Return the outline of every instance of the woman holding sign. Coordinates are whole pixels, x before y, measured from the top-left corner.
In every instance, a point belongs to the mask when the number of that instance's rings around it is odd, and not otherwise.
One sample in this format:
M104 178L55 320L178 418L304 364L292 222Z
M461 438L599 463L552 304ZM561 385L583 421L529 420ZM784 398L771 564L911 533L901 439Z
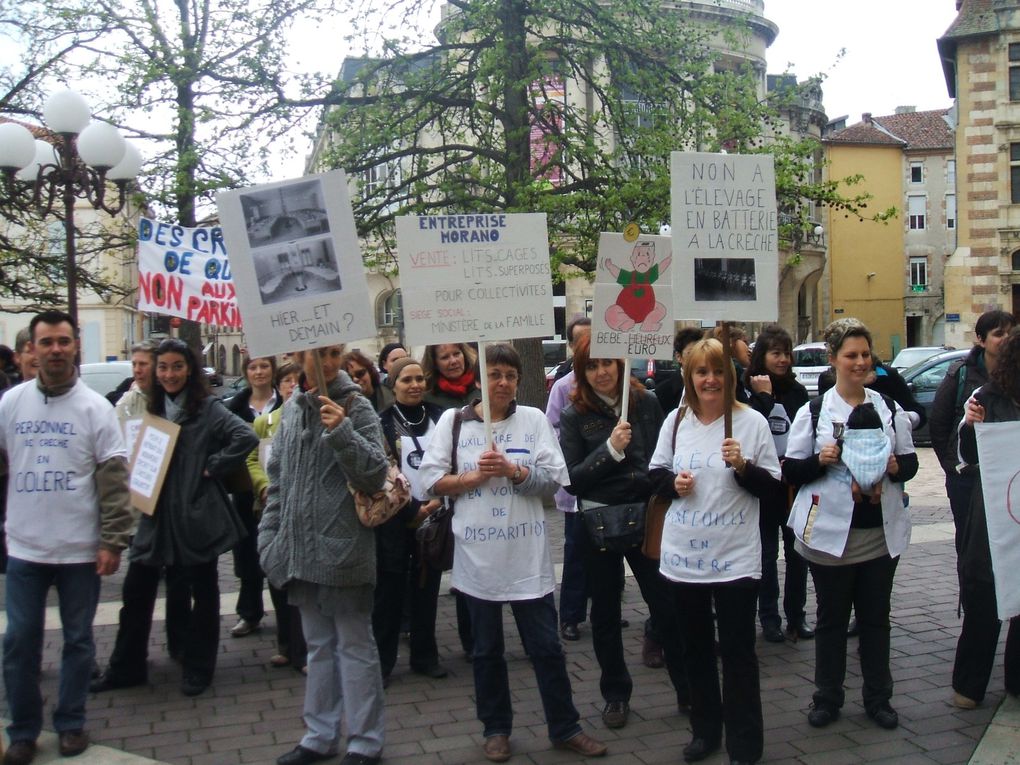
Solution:
M986 511L1002 514L1009 509L1002 506L986 508L984 495L979 481L972 493L969 512L962 519L958 564L964 620L957 647L952 680L954 692L951 703L958 708L973 709L983 700L991 676L1001 625L999 619ZM1020 331L1013 329L999 352L997 362L990 374L990 382L976 390L966 406L964 419L959 432L959 450L961 459L970 466L979 466L974 424L981 422L1015 422L1020 420ZM1020 695L1020 619L1012 618L1009 625L1004 654L1006 691L1013 695ZM1009 479L1008 474L1000 478L1005 488Z
M180 659L183 667L182 693L189 696L201 694L212 682L219 646L220 606L217 566L219 555L235 547L246 531L220 480L238 468L244 468L246 456L259 442L249 425L226 409L210 392L204 373L190 347L179 339L166 339L155 350L155 380L148 402L148 413L178 423L180 430L154 514L142 516L131 546L131 563L123 588L123 606L114 651L104 677L103 690L145 682L148 642L161 568L166 566L168 582L182 583L190 592L190 617Z
M553 745L590 757L605 755L607 748L582 731L558 634L554 596L555 582L543 505L569 477L552 427L541 410L516 404L516 393L521 371L520 357L510 345L490 345L484 350L493 442L487 442L482 405L446 411L437 425L420 470L421 482L433 496L455 497L453 586L464 595L474 632L473 660L477 713L484 726L483 755L493 763L509 760L513 715L503 636L503 604L509 601L532 663Z
M909 415L889 397L866 387L873 370L872 335L860 321L848 318L832 322L823 332L831 364L835 371L835 386L798 411L790 430L783 469L785 479L800 488L791 510L790 524L797 538L796 549L809 563L817 598L815 691L808 721L813 727L823 727L838 719L844 700L848 624L853 606L859 626L863 700L867 714L882 728L891 729L898 726L898 715L890 706L893 684L889 665L891 592L899 555L907 548L910 536L910 516L902 501L902 484L916 474L918 463L912 442Z
M590 358L590 335L584 334L575 342L573 360L576 384L571 403L560 418L560 441L570 476L569 491L577 496L582 520L582 557L592 600L591 615L593 645L601 670L600 688L606 703L601 716L609 729L626 725L633 686L625 661L621 627L622 563L625 557L633 572L660 636L665 658L681 707L686 707L689 700L676 614L666 582L659 576L657 563L641 554L642 534L632 539L600 539L596 528L606 512L642 513L653 488L647 471L663 418L657 399L630 375L625 393L631 397L628 420L621 420L621 389L624 379L624 360Z
M651 475L660 496L675 496L666 516L662 537L659 571L671 582L685 646L685 665L690 688L692 740L682 751L687 763L705 759L720 746L725 720L726 748L732 763L754 763L763 752L763 726L755 622L761 566L761 541L759 527L759 500L778 491L780 470L773 439L765 418L747 406L733 401L734 391L724 389L724 366L729 362L718 339L705 339L688 346L683 358L685 403L665 418L651 462ZM718 624L719 653L722 660L724 694L720 692L715 646L713 606ZM732 416L732 438L725 435L727 408Z
M437 679L447 676L447 670L440 664L435 634L437 604L442 572L418 561L414 530L425 517L440 506L440 500L427 498L418 476L424 454L442 412L441 408L423 401L427 381L421 364L411 357L397 359L390 367L390 379L396 402L379 414L387 449L411 484L412 497L405 507L386 523L376 527L377 577L373 615L373 630L379 650L382 675L386 683L396 663L404 598L410 570L413 580L410 607L410 665L413 672Z

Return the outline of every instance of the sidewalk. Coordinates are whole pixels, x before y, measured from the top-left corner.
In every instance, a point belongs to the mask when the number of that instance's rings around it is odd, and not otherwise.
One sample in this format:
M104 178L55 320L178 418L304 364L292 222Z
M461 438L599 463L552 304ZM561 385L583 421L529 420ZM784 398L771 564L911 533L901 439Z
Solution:
M813 643L758 644L766 734L764 762L835 765L862 762L917 763L1003 763L1020 760L1020 702L1010 698L999 708L1004 694L1000 655L984 705L968 713L948 706L951 669L959 627L952 524L939 470L930 449L922 449L920 475L908 485L915 525L911 547L899 564L893 596L892 672L896 684L892 702L902 722L894 732L877 728L865 715L860 702L861 679L853 640L848 661L847 702L839 721L820 731L807 725L814 663ZM301 737L302 676L290 669L274 669L267 664L274 647L272 614L261 632L241 640L229 637L236 587L228 555L220 563L223 604L221 655L213 688L194 700L179 694L180 670L166 655L162 621L155 622L150 653L150 686L89 697L89 727L95 743L145 759L118 759L98 746L70 763L162 762L177 765L272 763ZM433 681L408 672L405 643L387 695L386 763L481 763L481 728L475 717L471 669L459 652L453 602L445 587L440 602L437 636L450 677ZM606 730L601 723L597 665L586 624L579 642L565 644L575 697L586 730L609 743L608 763L677 763L690 736L687 719L677 714L665 670L650 670L641 665L642 624L647 612L632 581L625 593L624 616L631 622L624 635L635 686L630 724L619 730ZM534 677L506 611L507 652L516 714L512 762L556 765L584 761L575 755L549 748ZM115 635L120 575L105 581L96 629L99 662L109 657ZM60 641L59 630L47 631L43 684L44 695L55 698ZM562 540L562 518L550 511L551 540ZM54 750L55 745L41 741L40 763ZM726 762L724 754L704 761L711 765ZM553 560L561 561L561 546L556 544ZM815 596L809 590L809 620Z

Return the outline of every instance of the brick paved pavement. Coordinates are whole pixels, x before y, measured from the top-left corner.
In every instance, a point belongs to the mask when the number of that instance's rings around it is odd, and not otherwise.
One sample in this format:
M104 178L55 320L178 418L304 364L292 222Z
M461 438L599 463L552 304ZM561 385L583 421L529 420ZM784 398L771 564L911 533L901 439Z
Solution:
M881 730L865 717L859 698L860 677L851 642L847 702L842 719L822 731L809 727L805 715L812 691L813 643L758 644L766 731L765 763L837 764L861 762L968 763L1003 697L1001 659L996 668L985 705L965 713L948 707L950 672L959 626L951 524L940 473L930 450L921 450L922 472L909 486L915 523L914 540L899 566L893 596L892 670L896 685L893 701L902 722L896 731ZM268 667L273 644L271 615L263 632L244 639L229 638L236 587L229 556L220 565L223 600L221 655L213 688L197 699L184 698L178 691L179 669L166 654L161 622L155 623L151 652L150 685L89 698L90 729L96 743L142 757L182 765L271 763L300 738L303 678L293 670ZM406 643L387 696L387 763L480 763L481 728L475 717L470 667L459 654L452 597L441 596L438 635L443 660L452 672L445 680L430 680L410 673L406 666ZM644 606L632 581L626 590L624 614L631 624L624 634L635 684L630 723L622 730L607 731L601 724L598 672L587 630L579 642L565 645L576 701L586 729L611 745L607 763L681 762L680 748L690 739L687 719L677 714L665 671L643 668L640 658ZM541 765L583 761L574 755L549 749L534 678L509 619L507 646L516 717L513 762ZM105 582L96 631L100 661L108 658L114 637L120 575ZM1010 699L982 747L985 762L1007 761L991 740L1017 743L1020 704ZM44 694L55 697L60 632L49 629L44 658ZM96 748L76 762L113 763L111 750ZM552 539L562 539L562 523L556 512L549 512ZM725 762L722 755L706 762Z

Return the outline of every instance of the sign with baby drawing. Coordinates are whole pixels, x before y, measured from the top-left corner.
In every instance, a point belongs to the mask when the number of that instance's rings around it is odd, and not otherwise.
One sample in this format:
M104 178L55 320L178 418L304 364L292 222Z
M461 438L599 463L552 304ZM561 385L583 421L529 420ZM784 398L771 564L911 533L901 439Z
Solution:
M602 233L600 237L593 299L591 353L592 358L623 358L644 357L672 359L674 321L672 276L673 266L672 239L667 236L642 235L630 228L626 234Z
M682 152L673 152L671 156L671 222L675 256L673 279L676 318L681 320L774 321L778 320L778 223L774 164L772 156Z

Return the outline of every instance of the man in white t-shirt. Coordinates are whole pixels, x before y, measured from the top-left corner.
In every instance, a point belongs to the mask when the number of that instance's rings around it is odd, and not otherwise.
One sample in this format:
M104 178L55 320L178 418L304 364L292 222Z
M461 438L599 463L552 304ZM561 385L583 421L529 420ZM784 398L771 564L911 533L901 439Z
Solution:
M57 587L64 642L61 664L59 693L53 716L61 756L76 756L90 745L85 725L85 704L94 658L92 626L100 590L100 577L116 571L132 525L125 445L111 404L79 380L75 362L78 348L76 323L66 312L46 311L31 320L31 348L39 363L39 376L8 391L0 402L0 448L6 453L8 465L7 515L6 526L9 556L6 580L6 610L8 625L4 640L3 671L11 722L7 729L11 743L3 763L11 765L25 765L33 760L43 720L43 702L39 684L47 592L52 584Z

